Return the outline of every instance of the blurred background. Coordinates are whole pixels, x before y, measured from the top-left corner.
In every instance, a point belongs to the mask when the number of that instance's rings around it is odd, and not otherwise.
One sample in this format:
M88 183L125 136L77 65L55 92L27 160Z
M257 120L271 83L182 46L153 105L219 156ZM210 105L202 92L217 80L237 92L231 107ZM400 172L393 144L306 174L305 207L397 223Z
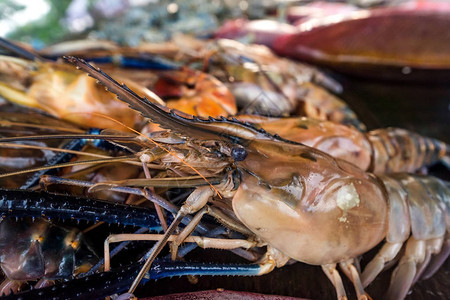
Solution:
M212 37L227 20L238 19L252 20L267 19L292 23L289 19L291 7L318 2L319 1L227 0L158 1L154 0L74 0L70 1L50 0L0 0L0 36L29 44L37 50L59 42L82 39L111 41L121 46L135 47L145 43L157 43L170 40L175 33L188 33L200 38ZM356 68L351 64L336 65L323 63L323 70L342 85L342 92L339 96L352 108L369 129L392 126L406 128L427 136L438 138L448 143L450 135L450 107L449 64L443 60L441 66L420 69L420 63L426 62L418 59L417 69L407 64L391 66L373 64L366 68ZM200 278L195 286L186 277L160 280L158 284L149 286L141 291L141 296L162 295L169 293L223 287L228 289L296 296L300 295L313 298L327 298L333 291L327 279L319 268L298 263L275 271L260 278ZM409 299L449 299L449 261L439 273L430 280L420 282L415 286ZM357 38L373 37L379 47L396 41L401 44L411 40L420 45L423 39L419 36L408 40L411 27L401 28L397 27L389 31L397 34L390 36L371 36L369 32ZM428 26L440 29L431 37L443 52L437 54L445 58L450 55L450 43L445 39L450 27L438 23L426 22ZM343 1L326 1L330 3L353 5L344 9L363 9L386 5L393 6L408 1L358 0ZM380 300L388 283L390 273L382 275L369 289L371 295ZM449 179L448 169L441 164L430 169L430 173ZM209 250L198 254L206 261L213 261L223 254ZM437 10L439 19L450 24L450 8ZM321 19L323 11L303 8L303 14ZM406 50L398 50L397 57L414 56L414 46ZM418 7L410 15L420 12L421 4L429 1L409 1ZM415 28L422 28L424 21L412 19ZM249 35L235 37L242 42L249 42ZM372 28L380 27L381 23L373 23ZM346 288L351 290L347 281Z
M141 42L156 42L169 39L174 32L187 32L206 37L213 33L224 20L243 17L251 19L260 19L270 16L281 21L285 20L287 7L302 5L315 1L275 0L194 0L190 1L182 0L173 1L159 0L47 0L0 0L0 36L29 43L38 48L61 41L85 37L112 40L123 45L135 46ZM348 1L325 1L333 3L347 3L365 8L388 3L393 5L404 1L401 0L386 1L382 0L350 0Z
M123 45L135 46L144 41L158 41L167 40L172 32L190 31L196 34L208 35L218 28L220 21L224 18L240 17L248 13L251 18L263 17L268 9L273 8L277 5L276 1L247 1L223 0L207 1L203 0L185 1L131 0L75 0L71 1L43 0L30 1L22 0L1 0L0 5L0 35L13 39L29 43L38 48L50 43L54 43L59 41L86 37L113 40ZM251 10L247 9L251 3Z

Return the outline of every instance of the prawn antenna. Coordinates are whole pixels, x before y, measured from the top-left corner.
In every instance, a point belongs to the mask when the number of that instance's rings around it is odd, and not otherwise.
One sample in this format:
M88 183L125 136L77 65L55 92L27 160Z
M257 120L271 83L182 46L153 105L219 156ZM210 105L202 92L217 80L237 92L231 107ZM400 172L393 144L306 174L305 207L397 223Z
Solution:
M222 199L222 197L218 191L210 182L205 176L201 174L198 170L183 159L178 156L173 152L166 148L161 144L131 127L113 118L106 115L94 112L90 112L91 115L104 118L109 120L117 124L138 135L149 141L166 152L170 155L179 160L184 164L191 169L201 177L214 190L220 199ZM73 114L75 113L70 113Z

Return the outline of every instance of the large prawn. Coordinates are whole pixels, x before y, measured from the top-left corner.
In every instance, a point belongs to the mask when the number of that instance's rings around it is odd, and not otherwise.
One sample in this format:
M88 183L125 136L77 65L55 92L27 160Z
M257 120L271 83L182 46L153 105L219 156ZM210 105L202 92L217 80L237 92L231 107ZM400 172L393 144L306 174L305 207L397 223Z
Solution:
M165 145L169 153L175 153L192 166L180 165L179 159L160 151L143 152L141 158L149 160L159 160L163 165L187 174L197 173L204 177L222 174L229 179L216 185L197 187L180 209L171 225L159 241L128 292L133 291L185 215L197 213L195 220L200 220L202 215L215 211L214 215L221 215L222 222L251 237L255 246L267 245L267 253L260 262L262 274L285 264L290 258L315 265L320 265L335 287L339 299L346 298L342 280L336 268L337 264L353 283L359 299L368 298L363 288L370 283L384 267L385 263L393 259L407 240L405 253L394 273L388 294L391 299L403 299L414 281L424 273L428 276L448 257L448 222L450 194L446 184L439 179L402 174L378 177L363 171L351 164L304 145L282 139L233 120L221 119L203 119L180 114L141 98L125 86L121 85L104 73L79 59L68 56L68 60L101 82L112 92L144 116L165 128L185 136L187 142L183 145ZM379 243L386 238L386 244L361 274L353 261ZM96 184L94 190L120 185L129 186L146 186L147 179ZM173 249L187 237L196 225L194 221L179 236L175 241ZM431 255L439 253L436 260L427 268ZM217 247L228 248L227 241L222 241ZM210 201L221 205L207 206ZM205 166L205 155L211 161Z
M342 159L352 163L367 171L379 174L402 172L415 172L425 167L430 166L440 161L446 162L450 155L450 146L444 142L433 138L423 136L417 133L404 129L391 127L362 132L351 126L304 117L276 118L270 118L252 115L240 115L235 118L241 121L248 122L273 134L277 134L286 139L304 144L327 153L336 158Z

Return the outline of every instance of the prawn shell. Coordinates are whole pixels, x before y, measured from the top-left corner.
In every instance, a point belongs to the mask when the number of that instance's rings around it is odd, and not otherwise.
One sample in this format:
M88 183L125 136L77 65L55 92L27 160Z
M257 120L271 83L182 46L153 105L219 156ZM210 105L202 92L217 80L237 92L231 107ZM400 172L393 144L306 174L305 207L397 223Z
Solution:
M257 156L250 147L247 159L240 163L242 170L251 170L251 172L243 172L241 183L233 199L233 209L240 221L264 241L293 259L310 264L319 265L338 262L359 256L377 245L386 236L387 222L387 210L386 197L379 185L374 179L356 167L344 161L330 164L330 168L323 169L323 165L333 159L329 156L310 148L307 153L291 153L295 147L284 148L280 145L271 148L270 143L262 143ZM277 161L276 165L271 165L270 161Z
M278 119L255 120L255 123L271 134L277 134L285 139L298 142L322 151L334 157L353 163L363 170L367 170L371 162L371 147L364 134L352 127L347 126L331 122L317 120L310 118L282 118ZM236 118L245 120L245 116L239 116ZM253 122L250 118L249 122Z

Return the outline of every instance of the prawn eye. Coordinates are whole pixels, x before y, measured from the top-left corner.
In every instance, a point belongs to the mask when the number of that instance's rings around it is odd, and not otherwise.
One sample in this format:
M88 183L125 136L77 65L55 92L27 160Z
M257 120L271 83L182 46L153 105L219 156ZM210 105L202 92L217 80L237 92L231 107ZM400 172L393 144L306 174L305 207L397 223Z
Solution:
M244 161L248 154L245 148L238 146L234 146L231 150L231 157L236 161Z

